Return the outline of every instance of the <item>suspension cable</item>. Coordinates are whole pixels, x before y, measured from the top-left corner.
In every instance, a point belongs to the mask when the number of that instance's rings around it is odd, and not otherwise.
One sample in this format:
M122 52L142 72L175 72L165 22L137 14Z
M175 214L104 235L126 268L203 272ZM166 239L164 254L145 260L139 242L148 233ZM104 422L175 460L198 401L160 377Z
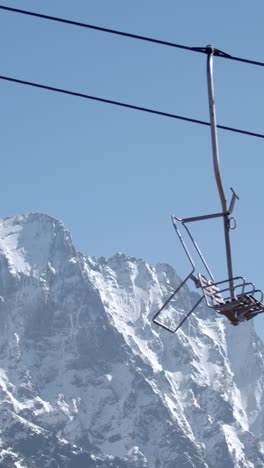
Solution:
M0 79L5 81L23 85L41 89L54 92L82 98L112 105L135 110L147 113L180 120L206 126L210 126L209 122L175 114L148 108L135 105L118 101L108 99L96 96L93 96L78 92L67 90L62 88L54 87L38 83L23 80L11 77L0 75ZM218 128L224 130L237 133L259 138L264 138L264 134L249 131L227 126L221 125L217 125Z
M157 39L116 30L102 27L94 25L52 16L21 9L0 5L0 9L10 12L21 14L46 20L89 29L134 39L161 45L185 50L193 52L209 54L208 53L207 47L192 47L167 41ZM217 49L214 49L214 55L226 59L258 66L264 67L264 62L248 59L230 55L223 52Z

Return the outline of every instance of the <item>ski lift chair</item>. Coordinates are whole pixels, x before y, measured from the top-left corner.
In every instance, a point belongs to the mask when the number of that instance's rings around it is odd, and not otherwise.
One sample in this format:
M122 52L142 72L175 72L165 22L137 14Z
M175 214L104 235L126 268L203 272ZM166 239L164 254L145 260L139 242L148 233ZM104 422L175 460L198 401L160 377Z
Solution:
M264 308L263 299L263 292L260 290L256 290L254 283L247 283L243 277L232 278L234 295L232 297L230 293L229 281L227 280L214 283L210 280L206 279L204 275L199 274L199 278L204 297L209 308L215 309L218 313L227 317L233 325L238 325L240 322L249 320L256 316L260 312L262 312Z
M222 208L222 212L182 219L172 215L172 222L181 244L191 265L191 271L165 302L157 312L153 318L154 322L172 333L176 332L184 323L203 300L205 300L208 307L215 310L218 314L223 315L228 318L232 325L237 326L240 322L249 320L259 314L264 312L263 293L261 290L255 288L254 284L246 281L242 276L234 277L233 272L230 237L230 229L233 229L231 221L234 219L231 216L235 203L238 198L237 194L232 189L232 196L229 208L227 206L225 195L220 173L215 106L213 80L213 57L216 52L219 55L226 55L223 53L215 50L210 47L206 47L207 57L207 77L211 134L213 155L214 171ZM228 279L216 282L202 253L187 224L199 221L212 219L214 218L222 218L224 223L224 230ZM192 280L197 288L201 289L203 294L194 304L191 309L183 318L177 326L173 326L161 320L162 313L167 306L187 282L188 280ZM183 226L188 235L189 239L202 263L210 279L205 277L203 273L197 273L194 261L178 227L179 223Z

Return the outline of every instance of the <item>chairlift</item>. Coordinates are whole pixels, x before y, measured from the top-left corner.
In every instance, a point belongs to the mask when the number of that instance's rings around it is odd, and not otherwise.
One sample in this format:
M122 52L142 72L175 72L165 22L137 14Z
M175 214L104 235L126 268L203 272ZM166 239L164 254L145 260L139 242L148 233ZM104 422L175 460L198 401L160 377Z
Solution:
M236 228L235 219L231 216L237 199L239 199L235 191L231 188L232 193L230 205L228 207L222 182L220 170L215 106L213 76L213 62L214 54L225 55L225 54L208 46L206 47L207 57L207 75L210 121L214 172L222 208L222 212L205 215L186 218L179 218L172 215L172 222L177 235L191 266L191 271L169 297L157 312L153 318L153 322L170 332L175 333L189 317L204 299L209 308L213 309L220 315L227 317L231 324L235 326L239 325L241 322L248 321L264 311L263 292L255 287L253 283L248 282L241 276L235 277L233 273L232 256L230 238L230 230ZM189 228L189 224L200 221L203 221L216 218L222 218L224 226L225 245L227 269L227 279L222 281L215 281L212 273L202 253ZM161 321L164 311L173 299L182 289L186 284L188 280L192 280L197 288L201 289L203 293L184 317L177 326L173 326L169 320ZM179 226L182 226L190 243L201 261L207 276L196 271L196 266L189 250L182 236Z

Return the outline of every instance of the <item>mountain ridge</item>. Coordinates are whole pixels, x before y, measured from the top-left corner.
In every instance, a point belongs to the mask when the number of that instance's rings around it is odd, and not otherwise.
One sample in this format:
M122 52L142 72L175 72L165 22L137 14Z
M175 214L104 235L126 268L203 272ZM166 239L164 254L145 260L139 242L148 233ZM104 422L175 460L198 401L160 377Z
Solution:
M152 324L151 320L156 310L180 280L174 269L166 264L150 265L143 260L120 253L108 259L84 256L75 249L69 232L61 222L47 215L32 213L0 221L0 383L0 397L2 428L0 435L0 466L9 466L114 467L130 468L221 467L264 467L263 417L264 347L251 322L239 326L237 330L204 306L199 308L177 335L172 335ZM172 306L175 315L179 318L194 300L194 293L186 287Z

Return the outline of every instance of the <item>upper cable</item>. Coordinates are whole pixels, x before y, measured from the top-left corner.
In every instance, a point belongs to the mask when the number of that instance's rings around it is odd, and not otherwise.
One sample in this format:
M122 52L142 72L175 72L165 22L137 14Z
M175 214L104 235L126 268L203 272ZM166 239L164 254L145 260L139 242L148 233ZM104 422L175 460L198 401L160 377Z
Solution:
M89 29L107 33L125 37L161 45L176 48L193 52L208 54L208 47L193 47L162 40L157 39L116 30L71 20L61 18L25 10L0 5L0 9L11 12L39 18L47 20ZM217 57L258 66L264 67L264 62L238 57L228 54L217 49L214 49L214 55Z

